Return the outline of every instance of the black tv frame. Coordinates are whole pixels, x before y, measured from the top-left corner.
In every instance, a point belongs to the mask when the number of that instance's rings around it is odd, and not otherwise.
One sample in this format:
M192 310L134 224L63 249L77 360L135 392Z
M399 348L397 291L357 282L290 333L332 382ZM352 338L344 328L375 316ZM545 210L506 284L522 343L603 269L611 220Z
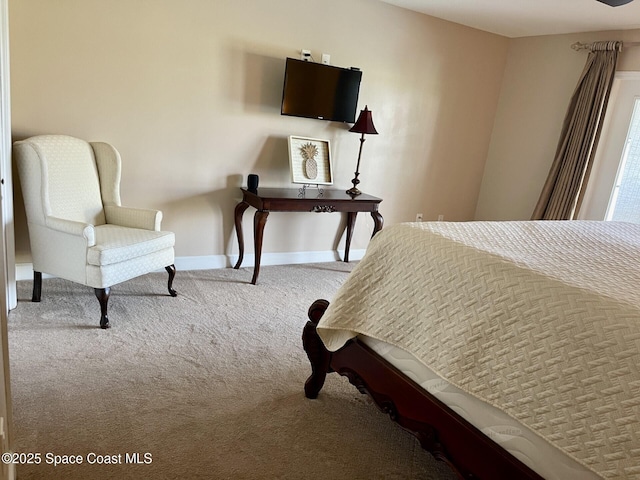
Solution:
M286 58L281 108L282 115L350 123L354 122L356 116L362 73L357 67L345 68L320 63Z

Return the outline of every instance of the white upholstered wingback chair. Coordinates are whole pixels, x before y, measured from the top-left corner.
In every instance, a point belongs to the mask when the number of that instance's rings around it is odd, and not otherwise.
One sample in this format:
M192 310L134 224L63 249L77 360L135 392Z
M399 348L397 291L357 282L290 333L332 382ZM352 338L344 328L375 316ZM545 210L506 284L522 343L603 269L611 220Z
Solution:
M156 210L122 207L120 197L121 157L116 149L107 143L91 143L66 135L40 135L14 143L14 152L25 203L34 271L33 296L32 301L39 302L41 297L42 272L92 287L101 307L100 327L109 328L107 305L111 286L164 267L169 275L168 288L170 296L177 296L172 284L175 275L174 256L175 233L160 230L162 213Z

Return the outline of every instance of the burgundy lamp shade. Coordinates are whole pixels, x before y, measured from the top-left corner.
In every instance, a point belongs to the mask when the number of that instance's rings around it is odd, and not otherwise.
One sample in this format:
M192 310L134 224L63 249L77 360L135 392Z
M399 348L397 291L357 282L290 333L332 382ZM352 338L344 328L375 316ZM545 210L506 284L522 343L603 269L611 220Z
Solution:
M368 110L366 105L363 111L362 109L356 122L353 126L349 131L352 132L366 134L378 134L377 130L376 130L372 120L372 112Z

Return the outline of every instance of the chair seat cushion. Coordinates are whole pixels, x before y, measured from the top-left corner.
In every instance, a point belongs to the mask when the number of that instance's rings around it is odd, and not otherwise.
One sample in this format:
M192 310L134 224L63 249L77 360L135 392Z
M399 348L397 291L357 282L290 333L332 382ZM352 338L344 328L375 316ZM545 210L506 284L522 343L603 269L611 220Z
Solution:
M161 251L173 247L175 243L175 236L173 232L155 231L125 227L108 224L95 226L96 245L88 249L87 260L90 265L101 266L110 265Z

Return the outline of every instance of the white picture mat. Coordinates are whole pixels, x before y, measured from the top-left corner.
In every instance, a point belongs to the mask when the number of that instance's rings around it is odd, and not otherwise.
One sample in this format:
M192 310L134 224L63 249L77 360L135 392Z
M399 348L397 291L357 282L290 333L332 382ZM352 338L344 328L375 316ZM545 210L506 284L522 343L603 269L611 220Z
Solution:
M297 183L317 185L329 185L333 184L331 164L331 159L330 144L329 140L295 136L289 136L289 154L291 177L293 183ZM302 147L308 144L314 145L317 149L318 153L315 158L317 165L317 176L313 179L307 177L304 166L305 159L302 153Z

